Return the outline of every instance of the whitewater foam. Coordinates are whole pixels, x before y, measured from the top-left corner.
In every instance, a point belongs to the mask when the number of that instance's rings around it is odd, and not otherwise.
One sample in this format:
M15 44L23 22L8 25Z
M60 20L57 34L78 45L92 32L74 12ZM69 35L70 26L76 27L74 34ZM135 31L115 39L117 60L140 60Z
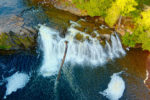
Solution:
M101 94L104 96L105 96L110 100L119 100L123 95L125 88L125 83L123 79L119 76L122 72L118 72L120 73L115 73L111 76L111 80L109 84L108 85L107 89L102 92L98 92Z
M40 36L41 36L42 44L43 48L42 49L44 52L44 57L43 64L40 70L40 71L43 75L44 76L50 76L56 74L58 70L57 71L58 67L58 63L56 51L56 47L55 49L57 43L56 39L52 39L55 38L52 36L58 34L58 33L57 31L42 25L41 26L39 32L41 33Z
M19 89L23 88L28 82L30 78L27 74L23 73L16 72L16 73L6 79L8 83L6 85L6 92L4 98L5 99L7 99L5 98L13 92L15 92Z

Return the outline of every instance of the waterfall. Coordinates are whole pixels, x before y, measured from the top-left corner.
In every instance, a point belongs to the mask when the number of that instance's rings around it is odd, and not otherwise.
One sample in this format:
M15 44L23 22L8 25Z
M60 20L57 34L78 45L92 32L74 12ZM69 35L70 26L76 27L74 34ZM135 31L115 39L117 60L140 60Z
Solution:
M76 64L85 65L89 65L96 66L104 64L109 60L107 59L112 59L117 58L121 56L125 55L125 51L123 50L119 37L118 38L117 34L113 35L111 35L111 42L106 41L106 46L104 47L100 42L98 39L94 38L88 34L87 34L84 32L82 32L74 28L76 26L80 26L78 23L71 21L71 25L68 29L65 38L63 38L59 36L59 32L46 26L42 25L40 26L39 33L41 38L42 46L42 50L44 54L44 58L42 66L40 70L41 74L44 76L49 76L54 75L58 72L58 68L59 66L64 53L65 47L64 41L65 42L66 41L70 42L68 44L68 50L65 62L67 63L68 62ZM80 41L76 39L75 38L75 37L79 32L82 36L83 34L84 41ZM89 38L89 40L84 39L87 35ZM98 36L99 36L99 34L95 34Z
M57 35L58 33L57 31L47 27L43 26L41 26L40 30L39 30L41 38L43 48L42 49L44 53L44 57L43 64L40 70L41 73L43 73L43 76L50 76L54 74L56 74L58 65L57 54L55 48L57 46L57 42L56 39L53 39L53 35Z

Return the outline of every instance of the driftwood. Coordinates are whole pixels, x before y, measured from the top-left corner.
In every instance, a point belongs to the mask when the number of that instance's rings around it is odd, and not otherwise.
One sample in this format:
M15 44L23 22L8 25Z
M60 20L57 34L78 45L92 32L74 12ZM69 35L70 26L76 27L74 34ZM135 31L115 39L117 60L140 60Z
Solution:
M63 58L59 71L58 75L56 80L58 81L61 75L61 71L66 57L68 46L68 41L65 41L65 45L66 45L64 54Z

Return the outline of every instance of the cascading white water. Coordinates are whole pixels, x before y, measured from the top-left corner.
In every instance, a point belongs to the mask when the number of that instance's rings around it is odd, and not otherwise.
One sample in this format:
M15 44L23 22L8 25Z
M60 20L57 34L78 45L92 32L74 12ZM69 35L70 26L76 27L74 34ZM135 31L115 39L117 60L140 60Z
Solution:
M106 41L106 47L104 48L97 39L92 37L89 35L74 28L76 26L80 26L78 23L71 21L71 25L72 24L68 29L68 34L64 37L66 38L62 38L59 36L59 32L43 25L41 25L40 30L40 34L43 47L42 49L44 53L44 57L43 64L40 70L43 76L50 76L56 74L58 70L59 64L63 56L65 48L65 46L64 42L66 41L70 42L68 44L68 50L65 62L68 62L80 64L84 64L95 66L103 64L105 64L109 58L110 59L116 58L121 56L119 55L124 55L125 53L125 52L122 47L121 43L116 33L115 37L114 35L111 35L111 43L110 45L108 41ZM83 37L84 39L87 35L89 37L90 41L86 40L82 42L75 39L76 34L78 34L79 33L81 34L85 37ZM98 36L99 36L99 34L95 34Z
M41 36L41 41L42 39L43 46L42 50L44 51L44 57L43 64L40 70L40 71L43 75L44 76L50 76L56 73L57 71L58 63L57 58L57 54L55 50L55 45L56 47L57 43L56 39L53 39L53 35L57 35L58 33L58 32L50 28L43 26L41 26L39 31Z
M123 48L122 49L122 45L119 38L117 34L115 32L115 36L111 35L112 49L111 47L112 53L114 56L115 57L120 57L120 54L125 55L125 52ZM109 44L108 43L108 45L109 45ZM110 53L111 53L111 52L110 51Z

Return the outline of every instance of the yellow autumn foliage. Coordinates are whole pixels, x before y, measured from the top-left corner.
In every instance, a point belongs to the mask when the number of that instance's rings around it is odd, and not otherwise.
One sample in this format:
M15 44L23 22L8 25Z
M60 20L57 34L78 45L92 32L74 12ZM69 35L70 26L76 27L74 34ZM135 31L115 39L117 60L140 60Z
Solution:
M105 16L105 21L110 27L114 27L113 26L116 22L118 19L120 15L120 8L119 10L116 6L112 5L111 9L108 9L107 13L108 13L106 17Z
M117 0L111 4L113 5L108 9L107 14L107 16L105 18L106 23L111 27L116 23L119 17L120 16L124 16L133 11L136 10L135 7L136 5L137 7L137 4L135 0Z
M146 9L148 10L142 12L141 14L142 18L141 18L136 22L141 26L142 26L146 28L150 28L150 9Z

